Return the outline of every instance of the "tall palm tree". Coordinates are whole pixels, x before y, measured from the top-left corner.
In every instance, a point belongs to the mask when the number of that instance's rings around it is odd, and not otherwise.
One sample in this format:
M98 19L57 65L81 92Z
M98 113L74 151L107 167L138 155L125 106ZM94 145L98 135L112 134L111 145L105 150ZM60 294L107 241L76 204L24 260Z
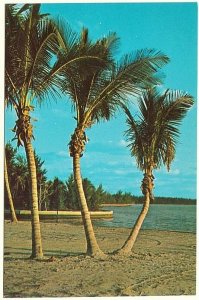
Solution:
M39 96L39 87L40 83L50 71L50 59L53 57L50 54L55 33L55 29L52 23L46 20L39 13L40 5L26 5L17 9L15 5L6 5L6 22L5 26L6 32L6 54L5 75L6 83L5 94L7 103L14 107L18 118L15 126L13 130L15 132L18 146L24 146L26 153L29 168L32 198L31 204L32 228L32 253L31 257L39 259L43 257L38 208L38 202L35 157L34 159L34 151L32 146L33 132L33 128L31 121L30 112L34 110L32 103L33 99Z
M14 158L16 154L16 149L13 149L10 143L7 143L5 149L4 166L4 175L5 185L7 193L8 199L9 204L11 213L11 220L13 223L17 223L18 222L17 217L15 211L14 205L13 198L10 186L9 176L8 175L8 170L10 166L10 169L13 168ZM7 161L7 156L8 158L8 164ZM10 170L11 172L13 171L11 170Z
M5 38L6 55L5 66L5 94L6 104L14 107L17 117L16 125L13 129L18 146L24 146L25 148L29 168L32 196L31 220L32 228L32 258L43 258L38 208L38 199L36 169L32 140L34 139L32 121L34 120L30 115L34 110L33 101L40 101L50 95L52 96L59 95L58 90L59 82L63 72L67 74L68 70L75 70L78 60L83 61L95 61L98 57L96 52L90 57L90 48L83 52L79 48L79 39L77 35L72 32L68 26L63 27L61 23L52 21L45 15L40 14L40 4L26 4L22 6L18 6L14 5L6 5L5 30L6 31ZM59 57L64 53L64 60Z
M18 154L16 157L16 160L14 168L14 177L12 181L13 181L13 193L15 197L18 201L18 206L20 202L20 208L23 208L24 206L28 207L32 206L29 204L31 203L30 198L31 193L29 179L29 175L28 166L26 158L21 155ZM26 199L26 203L24 203L24 196Z
M40 14L40 4L31 5L26 4L20 7L13 5L6 5L6 11L5 26L6 34L5 45L6 49L5 72L5 79L6 83L5 90L5 96L7 105L11 105L15 109L17 117L16 125L13 130L17 141L17 145L25 147L26 154L29 168L32 198L31 204L32 244L32 258L43 258L38 208L38 199L37 186L36 169L33 146L32 147L33 131L32 119L30 113L34 111L33 100L40 100L45 97L50 93L53 94L57 92L56 87L56 74L64 65L53 68L56 60L57 51L61 51L63 43L62 35L53 21ZM73 60L70 56L68 60ZM67 58L65 64L68 63ZM70 45L64 45L65 47Z
M171 91L167 90L164 94L160 94L156 88L151 88L144 92L138 99L139 114L134 117L126 106L122 106L127 116L127 123L128 129L126 133L129 148L132 156L135 156L138 168L144 172L144 176L141 187L142 192L144 196L144 200L143 207L127 240L119 251L116 251L120 254L130 254L135 242L141 227L148 212L151 200L153 202L153 195L154 181L153 170L161 167L161 165L166 165L169 172L171 163L175 157L175 148L179 134L179 125L186 114L193 104L193 97L185 93L178 91Z
M136 52L135 55L127 55L118 63L114 63L113 55L117 40L115 35L111 34L107 37L99 40L93 45L88 38L88 32L85 28L82 33L82 38L80 42L81 51L84 51L84 47L96 50L99 47L98 56L107 59L107 64L95 66L87 64L85 69L85 62L79 63L75 71L71 69L67 74L63 74L64 78L61 82L62 90L69 96L72 101L75 112L76 127L70 141L69 146L70 155L73 159L73 170L81 208L82 217L87 243L87 255L96 256L105 256L97 242L94 232L83 187L80 166L80 160L84 151L86 142L88 141L85 130L101 120L108 120L113 116L120 102L126 102L128 95L139 93L140 89L146 84L158 82L154 75L158 68L168 62L168 58L164 54L150 50L144 50Z

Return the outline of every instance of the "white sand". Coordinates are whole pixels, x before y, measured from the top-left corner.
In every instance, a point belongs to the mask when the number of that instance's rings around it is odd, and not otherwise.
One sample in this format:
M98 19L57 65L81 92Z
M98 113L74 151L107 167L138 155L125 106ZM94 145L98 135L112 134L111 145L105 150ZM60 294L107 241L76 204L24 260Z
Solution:
M194 295L196 292L196 235L191 233L186 233L146 230L141 232L137 240L131 256L118 258L111 256L106 260L99 260L85 256L85 239L82 225L76 225L74 220L71 224L42 223L42 236L44 253L47 259L53 255L54 259L51 263L45 259L43 262L31 261L29 257L31 253L31 227L30 222L25 221L15 225L6 221L4 243L5 250L4 265L4 297L37 297L100 296L126 296L145 295L149 296L158 295ZM102 250L108 253L120 248L129 233L129 229L103 228L95 228L97 239Z

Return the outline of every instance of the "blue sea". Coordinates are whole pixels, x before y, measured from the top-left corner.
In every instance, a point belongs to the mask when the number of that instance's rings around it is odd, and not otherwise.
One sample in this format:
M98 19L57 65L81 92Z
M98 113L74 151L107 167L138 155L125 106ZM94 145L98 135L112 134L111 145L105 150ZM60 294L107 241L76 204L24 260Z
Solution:
M142 229L168 230L169 231L191 232L196 233L196 205L160 205L156 204L151 206L143 224ZM121 207L111 206L102 207L103 210L109 210L113 211L113 219L109 220L95 220L94 224L98 226L113 227L122 227L131 228L135 222L142 208L141 203L136 205L126 206Z

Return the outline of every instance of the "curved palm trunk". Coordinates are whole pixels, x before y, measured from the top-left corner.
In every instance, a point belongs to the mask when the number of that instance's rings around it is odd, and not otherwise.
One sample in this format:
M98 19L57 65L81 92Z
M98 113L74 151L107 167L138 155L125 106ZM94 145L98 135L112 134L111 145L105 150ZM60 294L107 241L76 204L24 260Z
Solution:
M146 218L149 208L152 195L153 183L152 179L152 175L151 171L148 171L147 174L146 173L142 182L142 191L145 197L143 206L141 211L132 230L131 231L129 236L122 247L119 251L116 252L119 254L130 254L138 235L145 218Z
M5 184L7 192L10 208L11 214L11 221L15 223L17 223L18 222L15 211L14 207L13 200L10 188L10 184L9 183L7 167L6 157L5 155L4 164L4 172Z
M27 159L28 163L30 176L31 190L31 215L32 235L32 253L31 258L41 259L43 256L40 226L39 216L38 203L37 184L36 169L34 153L31 142L24 142Z
M81 175L80 168L80 155L76 153L73 157L73 168L75 181L79 197L81 208L82 219L84 227L87 243L87 255L94 256L103 256L105 255L100 249L97 243L97 241L94 232L90 216L90 212L89 212L84 192L83 188Z
M133 247L139 233L141 227L148 212L150 203L150 196L148 191L146 195L145 194L145 199L143 207L130 234L128 238L122 247L118 252L120 254L129 254L131 251Z

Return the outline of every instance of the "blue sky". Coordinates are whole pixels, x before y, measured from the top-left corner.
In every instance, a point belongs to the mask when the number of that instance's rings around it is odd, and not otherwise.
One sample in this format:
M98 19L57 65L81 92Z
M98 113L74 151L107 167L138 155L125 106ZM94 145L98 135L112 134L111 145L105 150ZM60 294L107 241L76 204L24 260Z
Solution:
M79 32L83 26L89 28L90 37L94 39L102 37L109 32L116 32L121 41L118 53L118 58L127 53L144 48L154 48L163 52L169 56L171 61L163 70L166 77L162 88L179 89L189 93L196 98L197 92L197 3L97 3L60 4L42 4L42 12L48 12L53 16L59 16L65 19L75 31ZM123 133L126 128L124 116L118 115L109 122L98 124L86 132L91 142L87 144L85 153L82 159L82 177L87 177L96 185L102 184L107 191L116 192L120 189L135 195L141 195L140 186L142 178L142 172L137 169L135 159L131 157L124 138ZM72 172L72 161L68 153L68 144L75 125L68 98L64 97L56 103L44 103L41 108L36 108L34 115L38 120L34 125L35 139L34 146L37 152L45 162L48 178L52 179L56 176L65 181ZM181 129L181 134L177 148L176 157L168 174L164 166L155 172L155 196L163 196L196 197L196 103L184 120ZM14 126L15 116L14 112L6 111L5 136L6 141L12 139L13 135L10 129Z

